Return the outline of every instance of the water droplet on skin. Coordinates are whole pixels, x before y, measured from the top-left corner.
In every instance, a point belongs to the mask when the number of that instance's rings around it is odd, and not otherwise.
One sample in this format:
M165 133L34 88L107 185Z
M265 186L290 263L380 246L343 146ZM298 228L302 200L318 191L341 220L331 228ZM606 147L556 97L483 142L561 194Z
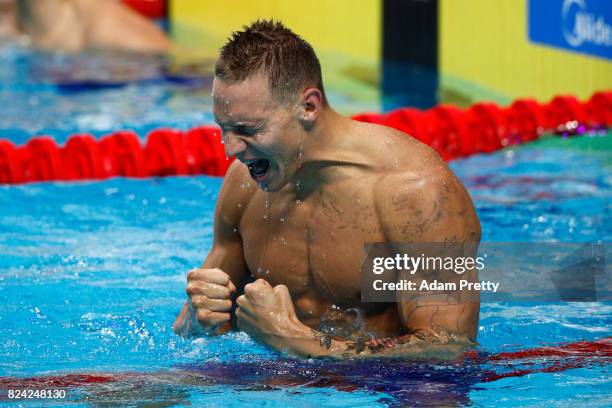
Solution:
M298 206L301 202L301 200L299 199L298 200L297 198L296 203Z
M237 208L239 208L243 207L242 206L241 202L240 204L239 202L237 206L239 207Z

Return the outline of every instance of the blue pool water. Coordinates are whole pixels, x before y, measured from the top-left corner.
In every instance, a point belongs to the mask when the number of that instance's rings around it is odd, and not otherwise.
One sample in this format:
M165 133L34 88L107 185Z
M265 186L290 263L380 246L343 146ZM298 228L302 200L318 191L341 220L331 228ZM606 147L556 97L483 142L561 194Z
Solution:
M543 357L522 360L488 361L486 355L583 340L591 341L611 336L612 304L603 302L555 303L482 303L478 350L484 359L453 364L368 362L346 363L286 360L239 333L209 338L185 339L173 335L170 327L184 299L186 271L200 264L211 245L213 207L222 180L203 176L139 180L115 179L101 182L47 183L0 187L0 378L50 377L83 373L116 374L115 382L68 388L67 399L24 404L81 406L146 402L167 406L389 406L573 406L602 407L611 405L610 361L592 357L558 372L538 372L557 361ZM610 149L583 150L580 139L553 146L530 145L453 162L451 167L465 183L475 202L483 227L483 241L511 242L610 242L612 190ZM158 126L186 127L209 121L210 101L202 85L149 81L116 88L63 92L52 84L36 82L20 69L35 57L18 47L0 50L0 103L15 99L15 105L0 114L0 134L20 143L29 135L45 132L60 140L77 131L92 130L101 133L125 126L141 131ZM536 372L493 380L491 375L515 372L534 368Z

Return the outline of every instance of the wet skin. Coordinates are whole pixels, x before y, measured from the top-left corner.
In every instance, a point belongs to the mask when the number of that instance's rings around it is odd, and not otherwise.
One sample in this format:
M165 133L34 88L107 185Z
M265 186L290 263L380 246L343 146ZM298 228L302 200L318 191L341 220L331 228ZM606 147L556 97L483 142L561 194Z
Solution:
M217 202L213 247L202 267L188 274L188 300L173 327L177 333L186 334L200 331L217 332L231 320L255 339L276 349L298 355L342 357L373 354L406 355L441 355L443 349L457 339L475 340L478 321L479 301L458 302L444 299L433 303L417 296L398 298L398 303L361 303L361 270L365 257L364 242L479 242L480 225L467 191L434 151L405 134L385 127L352 121L339 115L324 103L318 89L307 89L288 102L270 94L266 77L259 73L239 83L227 83L216 78L214 84L214 114L223 132L227 153L237 158L227 173ZM476 280L476 274L469 272L461 277Z

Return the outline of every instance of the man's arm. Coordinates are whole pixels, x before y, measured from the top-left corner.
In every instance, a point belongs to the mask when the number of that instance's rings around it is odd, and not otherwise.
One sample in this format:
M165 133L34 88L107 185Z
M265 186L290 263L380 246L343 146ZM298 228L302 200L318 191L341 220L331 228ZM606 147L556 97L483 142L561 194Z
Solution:
M229 283L225 284L218 276L223 274L216 273L217 284L228 287L230 283L235 290L230 293L232 307L229 312L211 311L207 318L217 319L221 322L227 317L226 313L230 314L232 325L226 323L216 332L225 332L235 325L235 299L242 291L250 275L244 259L242 247L242 240L238 230L238 226L242 213L253 191L239 187L243 182L245 166L236 160L229 168L220 191L216 206L214 220L213 245L200 269L218 269L229 276ZM192 281L197 272L188 273L188 283L187 290L189 298L183 306L173 325L173 330L180 335L202 334L207 333L198 321L197 313L191 303L191 297L195 295L194 287L198 284Z
M73 52L77 52L88 48L121 50L144 53L167 53L173 46L168 37L151 21L118 1L64 0L17 0L17 10L18 26L25 34L29 35L32 42L36 47Z
M259 333L258 340L276 349L300 356L342 358L361 357L398 357L418 359L446 359L455 357L466 348L474 344L478 322L479 302L477 297L459 298L453 294L436 293L433 297L427 293L417 292L399 296L398 301L399 314L407 334L394 338L348 341L328 336L311 329L300 322L295 315L289 294L280 285L272 289L265 281L256 281L245 288L246 297L238 298L240 309L239 324L252 334ZM470 198L462 185L447 169L442 175L438 175L426 180L406 174L394 174L383 177L377 185L375 192L378 213L386 236L386 243L442 243L452 250L463 247L459 244L472 242L467 246L473 253L480 238L480 226ZM476 272L462 274L461 279L477 280ZM276 330L274 321L283 321L283 330ZM258 308L268 312L255 315ZM436 277L421 275L421 277L431 279ZM399 279L411 277L399 275Z

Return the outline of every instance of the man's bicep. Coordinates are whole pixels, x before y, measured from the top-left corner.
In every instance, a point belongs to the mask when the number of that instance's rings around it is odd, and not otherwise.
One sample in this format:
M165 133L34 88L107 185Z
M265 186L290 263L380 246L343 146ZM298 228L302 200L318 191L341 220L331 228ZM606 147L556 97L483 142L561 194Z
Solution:
M460 182L449 170L440 175L433 175L428 178L419 178L409 174L392 174L385 177L377 186L376 196L377 208L380 220L388 242L408 243L461 242L478 242L480 238L480 226L471 200L467 192Z
M406 332L412 334L417 334L442 338L456 336L460 338L466 337L471 340L476 339L479 313L479 301L475 298L460 296L458 292L422 289L420 290L398 292L398 311L403 326ZM414 280L420 283L421 279L414 279L414 275L405 278ZM419 289L418 283L415 288ZM424 280L429 281L426 277Z
M434 336L466 336L471 339L475 338L478 324L479 298L477 293L461 290L459 281L478 282L478 277L475 268L460 274L443 269L436 262L450 258L465 257L474 257L480 237L480 226L470 198L462 185L451 172L435 175L427 179L419 179L406 174L389 175L380 183L377 198L379 214L391 253L420 258L423 263L427 261L429 265L420 264L415 270L399 272L398 279L414 281L414 290L397 292L398 311L405 329L408 333L430 334ZM436 283L448 284L441 289Z

